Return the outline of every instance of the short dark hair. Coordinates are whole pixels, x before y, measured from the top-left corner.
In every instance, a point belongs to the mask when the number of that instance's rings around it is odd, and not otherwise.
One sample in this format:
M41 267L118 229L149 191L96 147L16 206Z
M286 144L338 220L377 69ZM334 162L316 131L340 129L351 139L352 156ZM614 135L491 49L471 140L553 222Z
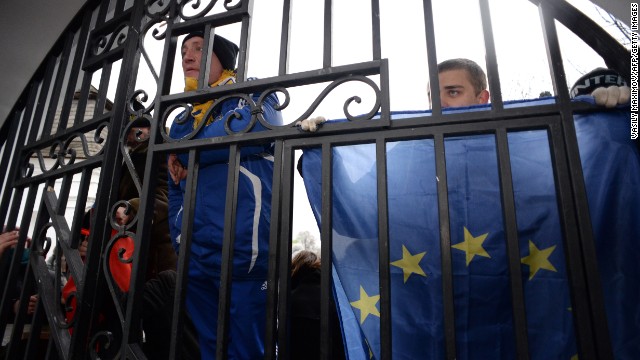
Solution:
M316 253L308 250L301 250L293 257L291 265L291 277L294 278L300 273L310 270L320 268L320 259Z
M487 89L487 78L485 73L481 67L475 62L471 60L463 58L452 59L446 60L438 64L438 73L453 70L466 70L469 75L469 79L477 95L482 91Z

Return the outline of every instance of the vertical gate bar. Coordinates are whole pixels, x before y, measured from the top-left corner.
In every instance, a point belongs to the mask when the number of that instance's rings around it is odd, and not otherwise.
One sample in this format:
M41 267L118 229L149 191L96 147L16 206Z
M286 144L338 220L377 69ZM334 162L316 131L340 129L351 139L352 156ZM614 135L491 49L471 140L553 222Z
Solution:
M293 179L293 153L291 147L285 146L282 159L282 170L283 174L281 187L282 189L281 197L282 199L280 231L278 237L280 242L279 267L279 299L278 304L279 308L278 317L278 359L290 359L290 343L289 339L290 329L290 313L291 296L290 288L291 284L290 280L291 254L292 249L291 244L292 235L291 231L293 202L293 197L291 196Z
M52 57L54 64L55 71L52 74L50 79L48 77L49 83L47 87L41 87L40 91L41 99L48 99L42 102L43 109L42 128L40 135L40 139L44 139L50 137L52 127L55 115L55 108L57 104L57 96L61 83L60 78L63 77L62 64L64 61L64 57L63 53L65 49L62 50ZM34 119L36 123L40 117ZM54 80L51 85L52 78ZM44 109L46 103L47 108Z
M40 83L37 105L34 113L31 113L29 117L25 116L24 121L31 126L29 134L29 142L33 142L42 137L42 133L40 128L44 122L44 107L47 101L47 97L49 96L49 91L55 68L56 58L52 55L47 62L46 68Z
M37 185L30 185L24 209L24 213L20 225L20 229L19 241L15 248L7 283L7 287L4 294L8 294L8 287L16 283L16 278L18 277L19 263L23 253L27 235L27 230L29 227L30 218L27 214L32 213L37 195ZM20 299L21 301L18 313L15 318L13 330L10 341L9 347L7 350L7 359L12 359L17 358L19 349L18 344L20 343L26 314L25 311L28 303L26 295L25 289L28 284L25 284L25 288L22 289ZM46 221L46 210L41 206L36 223L35 231L39 230L38 226L43 227ZM2 309L11 304L5 304L8 299L3 297L2 304ZM31 247L32 251L37 247L33 244L39 240L33 235L34 242ZM30 267L25 275L25 277L34 266L30 261ZM31 254L31 258L38 255Z
M389 66L388 59L381 59L380 62L380 102L381 106L380 113L380 121L386 126L391 126L391 116L390 93Z
M119 15L120 15L124 12L124 8L126 0L117 0L115 7L115 13L114 18L115 18Z
M443 294L445 349L445 355L446 359L452 360L456 359L456 342L455 319L455 311L453 281L453 267L451 249L450 224L446 164L444 140L443 134L434 134L434 146L436 166L436 174L438 198L438 207L440 230L440 239L442 270Z
M89 25L91 20L91 16L84 16L81 25L77 31L78 35L75 52L73 58L73 62L69 74L69 78L66 91L64 96L65 100L60 115L60 119L68 119L69 119L70 111L75 95L79 75L81 71L81 67L83 59L83 55L85 52L85 46L87 42ZM75 118L74 121L71 125L72 126L76 124ZM68 124L68 121L64 124Z
M439 83L437 65L436 43L435 38L434 21L432 5L432 0L423 0L424 23L425 27L425 34L427 53L427 60L429 72L430 95L432 115L436 116L442 114L441 99L441 95L439 89Z
M278 275L279 281L277 320L277 356L278 360L288 360L290 357L290 348L289 344L290 324L289 318L290 310L290 260L287 259L287 254L291 253L291 245L289 239L284 240L280 239L279 259L280 258Z
M513 313L517 358L525 360L529 359L528 332L522 275L516 212L508 140L506 128L499 128L496 132L497 155L499 163L499 170L502 207L505 230L510 280L512 309Z
M492 109L495 111L503 109L503 102L498 68L496 52L489 5L488 0L480 0L480 9L483 31L485 47L487 74L489 82Z
M332 287L332 241L328 243L324 241L321 247L321 278L320 321L320 343L321 359L326 360L333 359L334 347L332 334L334 320L332 316L330 307L335 306L331 300L333 296ZM326 149L330 149L328 146ZM323 182L322 186L325 186Z
M291 156L291 148L284 150L284 142L278 139L275 143L274 166L273 182L271 206L269 252L268 259L267 300L266 312L267 310L265 340L265 359L269 360L273 360L277 359L277 337L278 323L277 319L278 313L277 309L278 301L278 267L280 263L279 248L283 241L280 235L280 223L283 219L281 212L282 195L283 161L284 152Z
M69 173L65 173L62 178L61 190L59 190L59 194L57 214L64 216L72 183L73 175Z
M51 337L48 342L47 348L46 350L45 359L50 360L56 360L59 358L56 350L56 346L55 342Z
M168 12L167 28L165 34L165 42L164 42L161 66L159 76L157 87L157 94L155 104L155 109L163 110L159 101L160 95L167 95L170 91L173 67L175 62L175 55L177 44L177 36L173 36L173 26L178 17L175 2L171 2L169 11ZM162 116L161 111L156 111L154 114L154 120L159 123L162 123Z
M3 224L8 229L14 229L23 194L24 189L12 189L14 180L18 175L20 169L21 155L19 150L24 143L27 135L29 121L33 113L38 90L38 85L35 81L31 86L20 124L18 133L14 138L10 148L5 148L6 153L12 152L11 164L8 168L6 180L4 184L5 188L0 205L0 217L4 220ZM3 266L0 281L3 291L3 295L0 304L0 319L5 319L6 314L10 311L9 296L11 287L16 281L17 267L16 258L18 251L21 255L22 249L16 251L8 269ZM4 336L5 326L4 321L0 321L0 334ZM25 238L28 227L21 229L20 237ZM7 253L2 256L3 262L8 260L9 254ZM18 120L17 112L15 120ZM18 244L23 246L24 242ZM9 210L10 203L12 208ZM7 159L10 157L5 155Z
M330 68L332 65L332 0L324 0L324 14L323 37L323 68Z
M381 52L380 15L380 7L379 0L371 0L371 5L372 27L372 42L373 56L373 60L380 60L382 56L381 57Z
M58 71L49 105L47 117L45 124L45 128L46 130L49 124L53 125L60 100L60 95L63 94L63 83L68 74L67 74L69 59L71 54L74 37L74 32L68 32L66 36L65 43L60 55ZM65 125L60 125L64 122L61 116L58 120L58 126L56 130L56 133L66 128L66 118L65 121ZM50 132L45 131L44 133L48 135ZM50 131L53 128L49 128Z
M183 200L183 215L180 238L180 250L178 256L176 284L174 298L174 303L171 332L170 359L179 359L182 349L182 330L184 326L184 320L186 293L188 282L188 272L190 260L192 235L193 231L193 220L195 212L196 192L199 170L199 151L189 150L188 173L186 181L185 196ZM163 114L164 108L161 103L159 95L170 93L171 81L177 43L177 37L173 35L173 25L178 17L176 3L172 2L168 14L168 18L173 21L167 21L166 38L163 49L163 61L161 65L157 87L157 94L154 106L157 110L154 114L154 121L159 124L163 124ZM177 186L168 180L168 187Z
M153 215L153 210L155 197L153 195L157 180L158 158L153 152L154 140L152 136L148 141L148 148L141 192L138 213L138 220L134 242L133 262L130 280L130 287L127 299L125 321L123 325L121 354L124 355L128 350L131 343L136 354L136 344L142 341L142 330L140 324L140 316L142 305L144 284L147 270L147 258L150 241L145 241L150 237ZM140 34L138 30L141 26L144 15L143 2L136 2L133 7L131 16L128 20L129 32L122 59L122 64L115 96L115 103L112 122L117 130L113 132L122 137L122 130L129 120L128 107L130 96L135 90L140 58L140 51L138 47ZM149 134L157 134L157 122L152 122ZM118 154L117 159L118 163L122 164L122 154ZM118 144L122 144L124 140L120 138ZM123 174L119 174L118 183Z
M379 138L376 141L376 160L377 182L378 224L379 267L380 307L380 321L381 359L392 359L391 313L391 293L390 270L390 256L388 200L387 182L386 149L386 140Z
M30 333L27 344L25 352L23 358L26 360L40 358L42 357L42 354L37 354L39 350L39 340L41 340L42 329L43 325L44 313L45 310L43 306L43 302L41 298L37 302L36 307L31 319L31 324ZM37 274L31 274L31 272L27 270L27 277L30 273L32 278ZM26 298L30 300L30 294L26 294ZM33 289L33 286L29 286L28 289ZM26 284L26 281L23 283Z
M78 125L84 121L86 111L86 107L93 73L89 71L83 71L83 78L78 99L76 106L76 113L74 121L74 125ZM83 49L82 55L79 55L83 63L85 54L88 54L89 35L92 25L95 26L93 14L96 11L97 5L92 8L87 7L84 15L85 21L83 25L81 36L83 40ZM98 22L97 16L95 22ZM80 40L78 44L80 48Z
M193 149L189 151L188 174L186 179L185 196L183 202L183 215L181 229L177 269L177 273L171 331L171 340L169 358L174 359L180 358L182 347L182 331L184 324L185 305L186 291L188 280L188 272L190 259L193 228L193 219L195 214L196 190L198 185L199 165L199 152ZM168 186L180 186L173 184L170 180Z
M3 192L0 201L0 217L3 225L7 225L7 213L10 202L12 192L13 182L16 176L20 161L20 153L18 150L20 146L19 139L21 138L19 132L26 135L26 129L28 126L26 119L26 115L32 113L25 108L21 116L20 112L16 112L10 126L9 135L5 144L4 153L0 165L0 169L8 169L5 176L2 181L2 186ZM28 102L27 107L32 108L33 104L31 101L35 101L35 94L37 90L37 86L33 86L30 92L30 103ZM0 285L5 277L0 277Z
M0 169L10 169L9 164L19 158L15 150L17 143L17 136L19 129L25 111L24 107L20 110L15 110L13 114L7 118L8 123L0 129L1 133L0 146L2 149L2 157L0 160ZM5 176L0 177L0 194L2 194L0 199L4 199L4 194L10 191L12 179L7 176L7 172L5 172ZM0 203L0 221L5 224L6 207L8 204L5 206Z
M224 360L228 358L229 322L230 317L229 312L231 300L234 252L235 233L238 197L238 182L240 163L240 150L238 144L232 144L229 148L229 163L227 177L227 186L225 200L225 215L223 235L222 262L218 311L216 355L216 359L220 360Z
M70 246L75 249L77 249L79 245L79 235L83 224L82 223L85 213L86 204L91 183L92 169L86 167L82 169L78 189L78 194L76 200L76 204L72 222L71 235L71 241Z
M202 50L203 54L201 60L197 83L198 89L205 89L209 88L208 75L210 72L211 59L213 55L212 44L213 46L213 38L214 38L211 34L212 29L211 24L207 23L204 28L203 39L203 44L207 47Z
M97 99L94 110L94 117L101 115L103 115L106 106L107 94L108 87L111 80L111 75L112 67L113 63L109 62L107 63L103 63L103 64L100 82L97 97Z
M98 183L98 193L96 199L95 221L90 236L87 261L85 265L84 278L84 287L80 290L83 298L76 311L76 323L70 350L71 357L80 355L85 349L89 332L90 319L97 320L98 311L103 301L112 301L110 296L101 296L108 289L104 284L105 278L103 273L100 258L103 247L107 244L110 238L111 229L108 221L111 217L108 206L113 203L118 192L116 186L119 181L112 181L120 178L120 165L122 161L122 155L120 151L120 135L126 116L126 104L129 92L133 86L133 79L137 74L137 66L130 65L137 63L139 56L137 49L138 31L129 31L126 41L122 59L121 71L118 75L117 83L110 120L111 125L109 135L103 150L103 156L102 169ZM103 67L95 114L102 114L106 100L106 93L111 76L112 62L103 62ZM138 322L122 324L122 357L126 346L126 336L130 333L136 333L139 326ZM135 21L141 17L141 8L143 3L137 2L138 10L129 21L129 25L135 25ZM97 23L103 22L108 4L102 2ZM128 305L139 295L135 293L135 284L129 291ZM139 308L127 313L128 317L136 317ZM136 274L134 266L131 276L135 278Z
M571 186L568 176L569 172L562 129L560 124L552 124L550 127L551 153L554 166L556 187L561 225L563 230L565 257L570 287L572 310L574 322L574 326L580 359L600 359L596 354L596 344L593 338L594 331L591 326L595 325L590 320L587 286L583 271L584 265L580 255L581 251L580 247L575 210L572 205Z
M97 18L96 27L98 27L106 22L105 21L109 9L110 1L111 0L101 0L99 3L99 8Z
M246 68L248 58L247 54L249 41L248 40L250 35L251 29L251 20L253 13L253 0L246 0L241 3L248 15L242 15L241 27L241 31L239 47L238 62L237 74L236 78L238 82L246 81L247 77L246 71L247 67Z
M291 14L292 16L291 0L283 0L283 4L282 23L280 41L279 69L278 74L280 76L286 75L288 72L288 68L289 56L288 58L291 26Z
M10 126L4 125L3 130L9 127L9 136L6 137L4 155L0 163L1 169L9 169L7 176L2 179L2 200L0 204L0 218L3 225L7 226L7 231L9 228L6 219L8 208L13 190L10 184L13 180L10 176L12 172L11 169L18 166L9 167L9 159L12 158L12 163L17 163L18 156L14 149L14 145L17 141L17 136L13 135L18 131L18 127L22 111L15 111L14 115L14 119ZM4 302L9 295L6 289L8 289L8 277L10 260L10 256L9 252L4 252L0 258L0 292L1 297L0 300L1 305L0 310L0 338L4 338L4 334L6 327L5 305Z
M562 59L555 23L545 2L540 2L539 10L547 53L548 61L550 65L554 88L559 100L561 111L561 120L563 144L568 166L567 177L562 179L570 181L566 190L569 195L566 204L572 203L575 208L575 212L570 214L575 217L577 227L571 228L572 236L567 236L567 242L577 241L576 252L569 252L569 256L583 257L582 267L569 267L572 272L584 271L585 280L574 285L579 286L584 285L587 292L588 302L588 317L592 325L591 341L595 344L596 355L602 359L613 359L613 353L604 303L595 247L595 240L593 234L577 139ZM582 323L586 318L581 312L575 312L576 317ZM586 334L578 339L581 346L586 340ZM586 328L577 323L578 331ZM574 298L581 295L574 293ZM576 229L578 233L574 235Z
M86 112L86 108L88 100L89 92L91 85L91 77L92 77L90 72L84 72L83 79L78 96L78 101L76 104L76 112L74 121L74 125L81 124L84 120ZM95 112L91 115L95 116Z
M22 250L14 251L12 256L7 252L4 253L2 257L2 282L3 295L0 304L0 334L4 339L4 333L6 329L6 323L5 319L9 319L11 315L12 307L10 296L13 286L17 281L17 271L15 268L19 266L19 255L22 256ZM14 229L15 227L19 209L14 200L14 202L10 212L8 215L9 219L6 226L7 229ZM24 189L19 189L19 191L15 191L15 198L19 198L18 202L20 202ZM15 331L15 320L12 331ZM20 249L17 245L15 249ZM26 230L22 230L22 232L26 232Z
M332 282L332 264L333 260L332 256L333 242L332 232L333 176L332 162L333 148L330 144L323 144L322 148L321 175L322 180L321 185L322 202L321 229L321 309L321 355L323 360L331 359L334 348L331 342L332 338L328 332L332 320L330 316L329 306L338 306L333 304L329 301L333 295L331 290Z

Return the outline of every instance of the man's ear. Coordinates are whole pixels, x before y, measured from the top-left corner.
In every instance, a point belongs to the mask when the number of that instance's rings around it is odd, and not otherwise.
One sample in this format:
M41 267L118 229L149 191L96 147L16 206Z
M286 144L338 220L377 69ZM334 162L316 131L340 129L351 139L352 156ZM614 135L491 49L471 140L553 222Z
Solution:
M488 103L490 98L490 94L488 90L484 89L486 90L482 90L477 96L478 104L486 104Z

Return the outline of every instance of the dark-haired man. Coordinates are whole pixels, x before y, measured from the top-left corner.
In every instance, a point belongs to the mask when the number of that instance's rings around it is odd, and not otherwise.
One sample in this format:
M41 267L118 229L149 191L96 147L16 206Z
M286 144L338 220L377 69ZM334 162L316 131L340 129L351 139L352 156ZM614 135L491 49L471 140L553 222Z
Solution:
M457 58L444 61L438 64L439 82L441 101L442 108L457 107L463 107L488 103L490 96L487 86L487 81L486 74L478 64L471 60L462 58Z
M487 88L487 78L485 72L478 64L471 60L463 58L457 58L444 61L438 64L439 84L442 108L465 107L489 103L490 94ZM592 95L596 104L610 108L629 101L630 90L623 78L612 70L599 68L585 75L578 80L571 90L571 98L580 95ZM429 93L430 103L431 98Z

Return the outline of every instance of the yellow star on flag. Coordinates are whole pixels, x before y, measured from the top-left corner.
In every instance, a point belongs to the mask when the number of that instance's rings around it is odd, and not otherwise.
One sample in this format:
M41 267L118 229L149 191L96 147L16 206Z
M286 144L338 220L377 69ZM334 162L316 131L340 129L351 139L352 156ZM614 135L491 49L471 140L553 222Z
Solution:
M424 252L414 255L409 252L403 244L402 246L402 253L403 251L402 259L392 262L390 264L402 269L404 276L404 282L405 284L412 273L413 273L427 277L425 273L420 266L419 263L426 253Z
M491 257L482 246L483 243L486 239L489 233L487 233L474 237L465 226L464 229L464 241L458 244L452 245L453 248L464 251L466 254L466 265L468 266L471 261L476 255L491 258Z
M362 286L360 286L360 299L356 301L349 303L355 308L360 309L360 324L362 324L370 314L380 317L380 314L376 306L377 302L379 301L380 295L368 296L368 295Z
M537 248L535 244L529 239L529 255L521 259L521 263L528 265L530 268L529 281L533 278L540 269L543 269L552 271L557 272L556 268L552 264L548 259L551 254L555 249L556 245L541 250Z

